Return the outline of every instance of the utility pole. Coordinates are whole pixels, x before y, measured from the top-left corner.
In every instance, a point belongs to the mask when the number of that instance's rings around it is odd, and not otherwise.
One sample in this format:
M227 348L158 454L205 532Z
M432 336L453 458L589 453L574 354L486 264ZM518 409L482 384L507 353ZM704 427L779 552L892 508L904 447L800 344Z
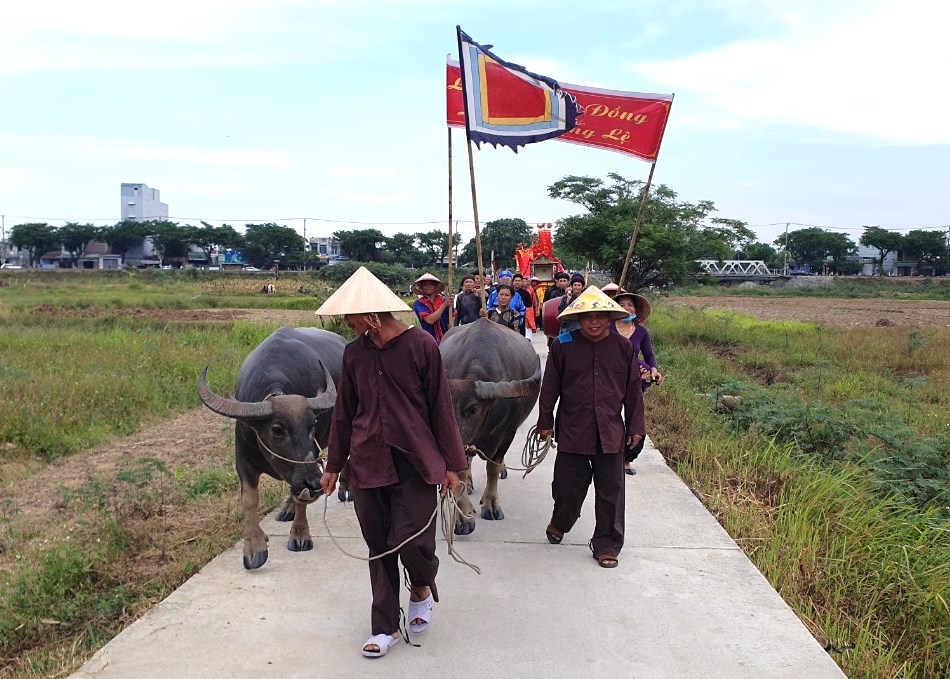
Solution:
M0 264L4 264L6 259L6 253L7 249L5 231L5 215L0 215Z
M783 245L784 253L784 260L783 275L787 277L788 275L788 231L789 223L786 223L785 228L785 236Z

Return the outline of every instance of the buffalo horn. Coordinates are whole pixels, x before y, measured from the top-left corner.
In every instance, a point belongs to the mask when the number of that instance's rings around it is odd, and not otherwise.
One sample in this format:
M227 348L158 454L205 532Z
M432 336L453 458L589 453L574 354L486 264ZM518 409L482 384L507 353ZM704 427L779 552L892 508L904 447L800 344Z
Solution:
M325 391L314 397L308 398L308 402L311 409L316 412L328 410L333 408L336 400L336 391L333 379L325 365L321 361L321 366L324 370L326 387Z
M197 382L198 393L202 401L209 409L218 414L235 419L261 419L271 416L273 409L272 404L266 401L260 402L244 402L220 397L210 390L206 381L206 376L209 366L205 366L200 375Z
M542 373L540 362L533 376L527 379L503 382L495 382L475 381L475 389L477 398L487 400L516 398L530 396L535 393L541 380Z

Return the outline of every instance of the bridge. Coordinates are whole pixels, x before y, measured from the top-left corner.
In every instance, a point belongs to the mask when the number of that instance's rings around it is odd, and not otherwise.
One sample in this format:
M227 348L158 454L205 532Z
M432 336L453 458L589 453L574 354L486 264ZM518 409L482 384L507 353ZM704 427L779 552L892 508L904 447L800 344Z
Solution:
M769 269L763 260L695 260L706 273L715 277L724 283L730 283L750 281L757 282L772 282L778 278L779 274Z

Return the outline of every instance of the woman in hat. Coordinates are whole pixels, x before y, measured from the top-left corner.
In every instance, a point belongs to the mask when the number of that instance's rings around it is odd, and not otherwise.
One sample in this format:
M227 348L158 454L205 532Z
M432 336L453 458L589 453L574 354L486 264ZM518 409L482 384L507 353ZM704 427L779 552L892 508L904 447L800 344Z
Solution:
M412 632L423 632L431 622L433 603L439 600L435 581L439 563L435 553L436 521L425 527L436 507L439 484L443 494L461 489L457 473L468 468L455 418L447 379L438 347L429 334L396 320L392 312L407 310L405 304L368 270L361 266L316 312L321 315L341 315L357 336L344 350L342 372L332 419L328 459L320 485L327 496L334 491L340 472L346 464L356 513L371 558L395 548L424 527L425 531L402 546L397 553L369 561L372 594L371 635L362 647L363 656L382 657L399 638L400 604L400 560L411 584L407 619Z
M650 303L645 297L630 292L622 291L613 298L628 313L627 317L616 322L615 326L618 334L629 339L640 369L642 390L645 391L652 383L661 384L664 378L658 369L650 335L644 323L651 311ZM630 475L637 474L631 463L641 453L644 443L642 439L636 447L625 451L625 472Z
M645 434L642 394L637 366L630 342L610 330L610 321L625 317L628 313L595 286L590 286L557 318L579 322L579 330L559 335L550 347L540 392L537 434L543 438L556 433L558 445L552 487L554 507L546 535L551 544L559 544L578 519L591 482L595 491L595 530L589 545L598 564L605 568L615 568L625 539L623 449L635 447ZM556 423L554 415L555 403L558 409Z
M420 322L420 326L427 332L439 343L449 327L449 317L453 302L453 296L447 297L441 294L445 289L445 285L437 277L427 272L418 278L412 285L411 291L419 296L413 306L414 311Z

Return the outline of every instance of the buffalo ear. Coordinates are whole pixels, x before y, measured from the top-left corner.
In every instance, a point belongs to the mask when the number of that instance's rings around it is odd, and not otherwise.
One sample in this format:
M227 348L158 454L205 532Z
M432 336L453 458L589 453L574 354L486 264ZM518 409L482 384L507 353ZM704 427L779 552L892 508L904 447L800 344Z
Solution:
M335 404L337 394L334 381L328 370L321 360L320 364L324 371L326 390L314 397L307 398L309 406L313 411L318 412L329 410L333 408Z
M486 400L518 398L523 397L536 396L540 385L542 372L540 362L532 378L503 382L493 382L475 381L476 396L480 399Z

